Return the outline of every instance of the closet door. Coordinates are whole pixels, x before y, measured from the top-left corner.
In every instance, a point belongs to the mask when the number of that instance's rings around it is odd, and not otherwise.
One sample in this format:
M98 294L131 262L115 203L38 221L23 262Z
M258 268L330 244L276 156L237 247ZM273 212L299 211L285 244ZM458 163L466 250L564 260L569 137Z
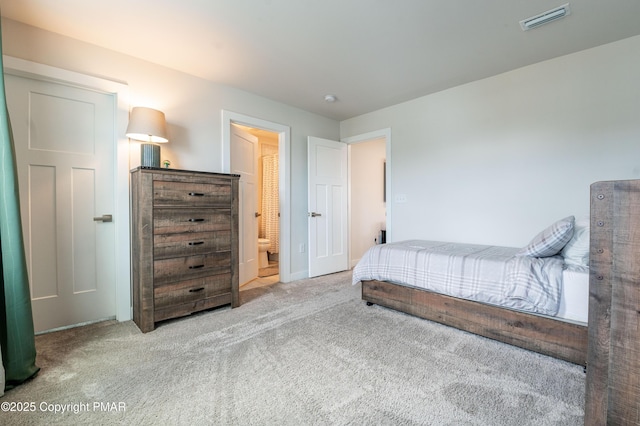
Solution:
M115 238L114 225L106 215L113 215L114 209L115 99L113 95L53 82L6 74L7 101L15 141L24 239L31 290L35 332L115 317Z

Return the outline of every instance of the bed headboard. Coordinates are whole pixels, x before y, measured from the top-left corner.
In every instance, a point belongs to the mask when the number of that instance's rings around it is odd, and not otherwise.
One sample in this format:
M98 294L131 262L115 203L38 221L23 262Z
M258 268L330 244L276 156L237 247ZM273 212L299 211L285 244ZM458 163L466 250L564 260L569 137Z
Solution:
M590 287L585 420L585 425L624 424L640 424L640 180L598 182L591 185Z

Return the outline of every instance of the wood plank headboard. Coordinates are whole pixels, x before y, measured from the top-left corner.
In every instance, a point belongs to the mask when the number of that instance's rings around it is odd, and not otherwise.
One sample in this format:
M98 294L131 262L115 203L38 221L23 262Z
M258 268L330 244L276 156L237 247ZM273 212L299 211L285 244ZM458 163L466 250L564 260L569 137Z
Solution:
M640 425L640 180L598 182L591 185L591 214L589 319L585 419L585 425Z

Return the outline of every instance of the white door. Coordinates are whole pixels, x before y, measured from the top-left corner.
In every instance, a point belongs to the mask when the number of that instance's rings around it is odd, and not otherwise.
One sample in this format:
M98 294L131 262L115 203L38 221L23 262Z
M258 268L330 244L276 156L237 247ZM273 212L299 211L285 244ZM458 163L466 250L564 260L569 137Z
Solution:
M342 271L348 269L348 241L347 210L348 204L347 147L345 143L312 137L308 137L308 212L309 276L312 277Z
M239 186L239 280L240 286L258 277L258 212L257 208L258 160L259 151L258 138L232 124L230 144L230 152L231 156L230 163L231 173L240 175Z
M114 212L115 99L113 95L61 84L6 74L7 100L15 143L24 239L30 282L35 331L40 331L115 317L115 236L113 222L96 219Z

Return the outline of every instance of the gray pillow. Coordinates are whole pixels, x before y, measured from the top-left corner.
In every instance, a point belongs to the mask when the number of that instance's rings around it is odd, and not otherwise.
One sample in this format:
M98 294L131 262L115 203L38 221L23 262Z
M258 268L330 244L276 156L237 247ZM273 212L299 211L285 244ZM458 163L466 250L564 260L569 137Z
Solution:
M565 264L585 267L589 265L590 225L589 218L583 218L575 222L573 235L571 239L560 252L564 259Z
M572 237L574 232L575 216L570 216L556 222L535 236L528 245L515 254L518 256L545 257L553 256L559 253Z

